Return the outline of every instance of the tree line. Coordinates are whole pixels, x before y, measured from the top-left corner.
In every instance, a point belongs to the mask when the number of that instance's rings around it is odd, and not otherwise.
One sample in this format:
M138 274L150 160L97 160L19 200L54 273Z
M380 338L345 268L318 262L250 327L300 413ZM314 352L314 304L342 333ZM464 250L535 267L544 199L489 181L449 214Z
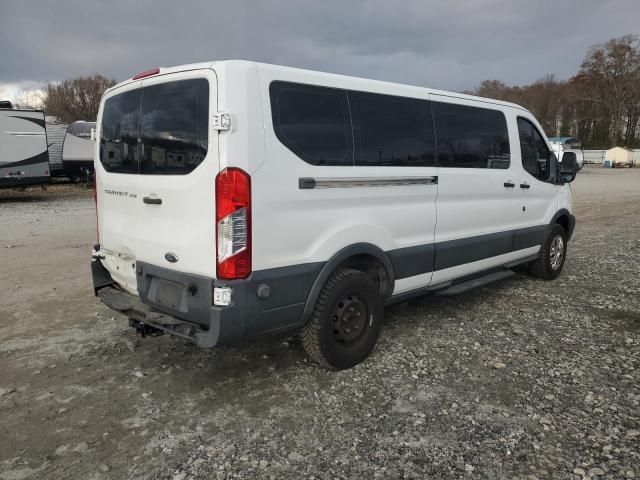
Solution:
M640 44L637 36L627 35L590 47L577 74L565 81L556 79L553 75L549 75L529 85L519 86L509 86L498 80L485 80L474 90L466 93L517 103L529 109L540 122L548 136L573 136L580 140L584 149L607 149L613 146L640 148Z
M590 48L577 74L565 81L556 79L554 75L549 75L529 85L519 86L509 86L499 80L485 80L474 90L466 93L513 102L528 108L539 120L548 136L573 136L579 138L584 149L605 149L613 146L640 147L640 43L637 36L627 35ZM61 122L68 123L78 120L92 121L96 119L102 93L117 82L98 74L50 83L45 86L42 105L47 115L57 116Z
M43 108L47 115L55 116L63 123L71 123L78 120L95 121L97 117L100 101L103 94L107 89L116 84L115 80L107 78L99 74L94 74L90 76L85 76L54 83L48 83L44 90Z

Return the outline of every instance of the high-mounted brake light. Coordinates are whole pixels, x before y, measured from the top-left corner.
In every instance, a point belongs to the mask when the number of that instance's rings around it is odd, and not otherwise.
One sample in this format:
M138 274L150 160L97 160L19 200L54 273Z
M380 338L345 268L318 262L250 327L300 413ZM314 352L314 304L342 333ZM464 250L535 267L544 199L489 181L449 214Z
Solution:
M132 80L136 80L147 77L159 74L160 72L160 68L156 67L156 68L143 71L138 73L134 76L133 75Z
M217 174L215 185L216 189L216 226L217 248L217 279L239 279L248 277L252 271L251 260L251 199L250 178L248 174L241 169L229 167Z

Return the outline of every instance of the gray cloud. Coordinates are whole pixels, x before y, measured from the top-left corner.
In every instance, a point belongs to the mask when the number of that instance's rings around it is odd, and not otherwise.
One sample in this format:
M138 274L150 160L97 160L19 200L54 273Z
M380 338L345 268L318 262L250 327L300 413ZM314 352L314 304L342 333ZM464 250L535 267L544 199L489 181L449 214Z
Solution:
M0 84L57 80L97 72L122 80L145 68L219 59L239 58L454 90L472 88L485 78L496 78L512 84L532 82L551 72L564 79L576 72L589 46L615 36L640 33L640 10L637 0L557 0L553 2L506 0L405 1L371 0L352 2L329 0L309 2L290 0L254 1L244 0L210 1L184 0L176 2L113 0L95 2L84 0L35 1L2 0L3 27L0 31Z

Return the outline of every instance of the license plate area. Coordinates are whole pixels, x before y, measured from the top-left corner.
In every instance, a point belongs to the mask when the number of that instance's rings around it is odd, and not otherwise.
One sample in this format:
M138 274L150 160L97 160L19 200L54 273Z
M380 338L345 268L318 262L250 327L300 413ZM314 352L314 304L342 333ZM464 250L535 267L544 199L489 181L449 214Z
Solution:
M188 307L187 290L185 285L180 283L152 276L148 293L149 300L168 309L175 310L184 313L188 313Z
M211 278L182 272L143 262L136 261L137 293L144 304L180 319L199 324L206 328L210 327L213 291Z

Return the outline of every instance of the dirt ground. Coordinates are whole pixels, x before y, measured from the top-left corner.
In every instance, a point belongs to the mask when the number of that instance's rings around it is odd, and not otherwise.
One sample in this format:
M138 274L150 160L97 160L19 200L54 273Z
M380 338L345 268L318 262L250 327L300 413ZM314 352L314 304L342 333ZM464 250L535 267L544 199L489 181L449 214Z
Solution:
M90 248L95 236L94 207L90 189L62 184L45 191L0 192L0 480L44 479L337 478L640 478L640 170L586 168L573 185L578 222L563 275L552 283L522 275L457 297L425 297L388 308L379 344L368 361L349 371L327 372L307 360L296 337L270 338L231 348L203 351L170 336L137 339L124 318L105 309L93 295L89 268Z

